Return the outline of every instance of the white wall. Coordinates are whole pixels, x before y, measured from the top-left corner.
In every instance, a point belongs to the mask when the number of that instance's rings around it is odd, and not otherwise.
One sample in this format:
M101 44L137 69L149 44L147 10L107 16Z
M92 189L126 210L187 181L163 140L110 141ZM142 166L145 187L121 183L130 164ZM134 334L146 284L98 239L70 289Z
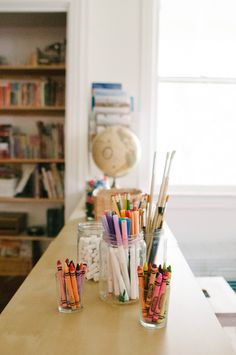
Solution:
M148 130L148 118L139 114L140 95L143 83L141 76L142 62L142 55L141 51L143 47L142 38L142 6L145 2L134 0L89 0L88 52L88 97L90 97L90 82L95 81L121 81L126 89L135 97L137 105L136 109L137 131L140 136L148 136L144 130ZM236 225L235 221L236 197L225 196L183 195L172 195L168 205L166 220L174 233L185 255L196 273L222 274L229 278L236 277L236 259L235 255L236 245ZM137 170L120 182L125 185L130 183L134 186L138 183ZM142 174L147 177L145 189L149 186L149 172L145 167L145 158L142 162L145 168L141 170ZM147 125L137 121L147 119ZM146 5L150 4L150 0L146 0ZM144 43L149 38L144 38ZM145 129L140 131L138 127ZM147 145L149 140L145 138Z
M137 123L133 126L138 134L138 108L140 84L140 40L141 36L140 19L140 1L134 0L121 1L113 0L90 0L88 10L89 17L88 22L88 85L87 89L88 95L88 106L90 105L91 89L91 82L97 81L101 82L121 82L123 86L135 99L135 106L134 121ZM138 181L137 174L137 169L134 169L128 176L118 179L119 186L136 186ZM92 162L91 174L99 173Z

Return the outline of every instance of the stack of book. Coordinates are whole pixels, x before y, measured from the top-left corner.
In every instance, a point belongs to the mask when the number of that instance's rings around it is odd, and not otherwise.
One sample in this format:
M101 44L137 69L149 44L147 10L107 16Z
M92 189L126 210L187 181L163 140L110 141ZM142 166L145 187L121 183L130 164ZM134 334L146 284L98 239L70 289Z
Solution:
M120 125L130 126L131 122L131 113L133 110L133 97L128 96L127 92L122 89L122 83L109 83L92 83L92 112L97 126Z
M18 183L16 187L15 192L16 197L23 197L46 198L64 198L64 164L57 164L53 163L51 164L38 164L36 165L22 164L22 173Z
M0 125L0 158L12 158L29 159L46 158L57 159L64 158L64 136L63 132L64 128L63 124L59 123L48 123L46 124L41 121L37 122L38 134L28 134L21 132L19 128L11 126L6 124Z
M23 107L36 107L38 108L48 106L64 106L65 90L65 85L63 81L57 81L53 79L49 78L40 78L42 79L28 80L0 80L0 108Z

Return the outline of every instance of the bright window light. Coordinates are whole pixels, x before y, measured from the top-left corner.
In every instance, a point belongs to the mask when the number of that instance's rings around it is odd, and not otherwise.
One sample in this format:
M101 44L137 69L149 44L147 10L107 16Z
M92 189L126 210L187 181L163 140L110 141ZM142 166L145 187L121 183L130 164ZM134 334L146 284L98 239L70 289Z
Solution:
M177 0L162 0L160 14L158 70L159 75L158 98L157 151L163 152L174 149L177 151L171 180L174 185L211 186L223 186L236 185L236 45L236 1L232 0L221 1L217 0Z

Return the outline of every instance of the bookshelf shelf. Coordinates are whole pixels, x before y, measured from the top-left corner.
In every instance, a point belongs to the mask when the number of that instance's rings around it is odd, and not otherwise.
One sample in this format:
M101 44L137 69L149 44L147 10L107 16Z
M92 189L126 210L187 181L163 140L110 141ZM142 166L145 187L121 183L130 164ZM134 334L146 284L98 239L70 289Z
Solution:
M51 241L55 238L54 237L40 236L33 236L27 235L21 234L23 235L0 235L0 240L19 240L36 241Z
M65 65L64 64L60 64L56 65L54 64L52 65L8 65L0 65L0 72L23 72L25 75L25 72L34 72L45 71L50 72L59 71L63 73L66 69Z
M36 113L43 114L41 113L45 114L45 113L49 114L53 113L58 115L59 114L63 114L64 116L65 109L64 105L63 107L57 106L59 107L53 106L38 107L22 106L18 106L14 107L1 107L0 110L0 114L15 114L20 113L18 114L27 113L33 114L31 113L38 114Z
M40 203L46 204L44 203L64 203L64 198L33 198L9 197L0 197L0 203Z
M38 158L40 159L0 159L0 164L27 164L50 163L63 163L66 161L63 159L44 159Z

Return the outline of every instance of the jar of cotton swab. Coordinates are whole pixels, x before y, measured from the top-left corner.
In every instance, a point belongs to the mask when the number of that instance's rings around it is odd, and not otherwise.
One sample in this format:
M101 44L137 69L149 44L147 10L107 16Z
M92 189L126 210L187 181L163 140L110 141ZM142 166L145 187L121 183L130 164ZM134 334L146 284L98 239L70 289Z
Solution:
M100 244L100 263L99 290L100 298L105 301L115 304L128 304L136 302L139 298L139 294L137 270L138 265L143 265L146 260L146 246L140 226L139 219L139 211L129 211L129 216L125 217L120 217L112 211L107 211L102 217L102 221L104 229L103 238Z

